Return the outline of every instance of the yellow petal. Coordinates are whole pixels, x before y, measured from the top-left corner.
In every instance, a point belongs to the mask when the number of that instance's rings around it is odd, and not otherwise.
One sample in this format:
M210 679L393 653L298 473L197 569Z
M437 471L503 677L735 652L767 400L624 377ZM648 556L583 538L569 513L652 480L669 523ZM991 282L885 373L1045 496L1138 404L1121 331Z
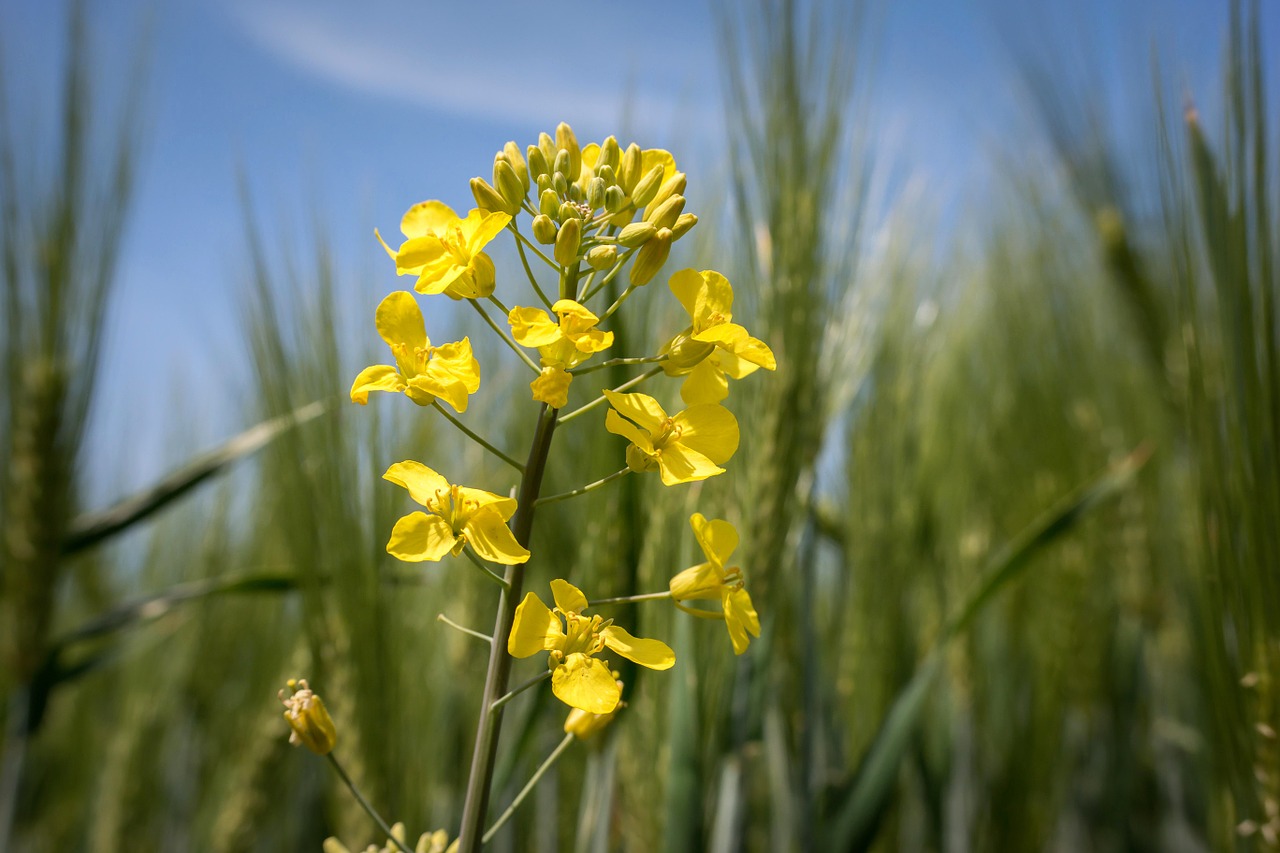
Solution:
M723 573L708 561L682 571L672 578L669 583L669 589L675 601L700 600L720 600L722 596Z
M718 465L727 462L735 453L739 443L739 429L736 419L730 411L722 406L713 404L700 404L691 406L674 417L676 424L682 428L680 443L700 453Z
M741 379L757 371L761 366L741 358L729 351L722 349L716 349L707 360L711 362L728 377L737 380Z
M448 492L450 487L446 479L441 475L419 462L408 460L390 465L383 477L384 479L406 488L414 501L424 506L439 492Z
M651 434L658 433L667 417L666 412L654 398L647 395L636 393L624 394L604 389L603 394L613 408Z
M695 331L694 339L703 342L716 344L732 351L738 342L747 340L750 336L744 326L728 322L721 322L714 325L708 326L700 331Z
M631 661L654 670L667 670L675 664L675 652L667 645L659 640L634 637L617 625L610 625L601 632L607 647Z
M694 513L690 520L691 526L700 547L709 561L722 570L728 562L739 543L739 537L735 528L727 521L720 519L707 520L701 513Z
M598 316L576 301L568 299L562 299L553 304L552 311L560 316L562 320L567 317L572 318L580 323L582 327L595 326L599 321Z
M562 579L554 579L550 584L556 605L564 613L579 613L588 607L588 601L584 594L574 585Z
M718 404L728 397L728 380L713 355L696 365L688 374L681 387L680 396L685 403L690 406L701 404Z
M485 212L478 209L473 209L464 220L459 223L465 237L467 249L473 254L477 253L504 229L511 220L511 216L504 212L495 211Z
M705 286L705 282L701 275L695 270L690 268L681 270L673 274L669 280L669 287L689 315L691 319L695 319L698 301L698 295Z
M433 351L428 371L447 371L450 377L462 382L468 393L475 393L480 388L480 365L474 357L469 338L465 337L461 341L444 344Z
M417 292L430 295L447 293L457 280L467 272L467 266L459 263L450 256L442 255L435 263L425 264L419 268L420 274L414 288Z
M696 332L713 322L712 315L720 315L724 324L732 318L733 293L732 288L727 278L715 270L703 270L701 275L706 287L699 293L693 325Z
M663 448L657 460L661 479L664 485L670 486L704 479L724 472L723 468L719 467L711 460L699 452L681 444L672 444Z
M646 453L651 454L655 451L649 434L622 418L615 410L611 409L606 413L606 428L609 432L627 439Z
M377 228L375 228L375 236L386 252L394 262L395 258L396 260L397 252L391 248L381 236Z
M401 275L420 274L427 268L434 268L451 262L451 256L446 245L436 235L429 234L409 240L402 244L396 254L397 273ZM421 291L421 286L414 289Z
M758 617L747 591L743 588L727 590L722 602L726 624L736 654L741 654L747 649L749 641L748 633L757 638L760 634L760 627Z
M769 370L776 370L776 360L772 351L764 342L749 336L736 342L732 348L732 354L742 360ZM734 378L742 378L735 374Z
M555 696L568 705L593 714L607 714L615 710L621 697L621 690L607 665L599 660L580 653L572 653L566 658L565 662L554 670L552 676L552 690Z
M410 398L421 405L430 405L438 397L461 413L467 410L468 396L465 386L448 376L429 373L414 377L409 382L405 392Z
M593 329L576 335L572 339L576 349L583 353L593 353L602 351L612 346L614 338L613 332Z
M541 601L536 594L529 591L518 606L514 618L512 630L508 642L508 653L517 658L525 658L542 651L547 651L555 647L554 642L558 635L563 636L559 620Z
M452 550L456 542L456 537L446 521L439 516L415 512L398 520L394 527L386 548L387 552L401 560L411 562L438 561Z
M532 398L536 401L545 403L555 410L565 407L568 402L567 392L572 380L572 375L559 366L543 367L539 376L530 383Z
M408 210L402 218L401 231L408 240L430 234L439 235L457 225L460 221L456 213L447 205L440 201L432 200L416 204Z
M505 523L509 520L517 507L517 502L515 498L503 496L484 490L459 485L459 495L463 500L471 503L477 508L490 508L497 512Z
M512 337L520 345L533 348L549 345L563 339L559 324L555 322L541 309L517 306L511 309L508 315L508 322L512 330Z
M519 545L514 536L497 511L490 507L484 507L473 514L465 524L463 531L468 542L480 557L491 562L507 565L514 565L526 562L530 556L530 552Z
M429 343L425 330L423 315L413 295L406 291L395 291L382 300L375 312L375 324L381 338L393 349L398 345L411 349L428 347Z
M405 388L404 378L392 367L384 365L376 365L363 369L354 381L350 393L351 400L362 405L367 404L368 392L373 391L399 392Z

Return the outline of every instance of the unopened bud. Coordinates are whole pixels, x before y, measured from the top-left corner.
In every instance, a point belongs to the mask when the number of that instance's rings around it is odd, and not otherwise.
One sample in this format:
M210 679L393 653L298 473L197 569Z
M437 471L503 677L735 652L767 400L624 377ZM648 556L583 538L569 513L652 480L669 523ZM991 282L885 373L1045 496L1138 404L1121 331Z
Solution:
M672 230L664 228L658 230L654 237L645 243L638 251L630 272L630 281L633 286L641 286L648 283L661 268L666 261L669 254L672 240Z
M628 248L633 248L645 244L657 234L657 228L651 223L641 222L627 224L616 237L618 244Z
M530 187L530 179L526 162L517 144L513 141L509 141L504 145L503 154L514 170L521 181L523 190L526 194Z
M470 186L478 208L488 212L509 212L506 200L483 178L476 177L470 180Z
M539 147L535 145L529 145L526 150L526 154L530 176L535 182L544 176L549 176L551 171L549 163Z
M618 182L627 193L631 193L635 186L641 178L642 153L637 144L631 143L623 154L618 174Z
M597 159L596 166L597 173L599 173L602 167L607 166L611 169L616 169L621 161L622 152L615 136L611 135L602 142L600 153Z
M662 185L664 170L662 165L656 165L648 171L631 192L632 202L638 208L649 204L654 199Z
M551 171L550 165L554 162L557 152L557 148L551 136L544 132L539 134L538 146L548 166L548 171Z
M562 171L558 170L553 173L552 180L552 187L556 192L562 196L567 196L569 184L565 175Z
M503 210L514 217L520 210L525 194L524 188L514 168L504 157L495 161L493 170L494 184L507 205Z
M290 743L303 746L320 755L325 755L332 751L336 743L336 728L321 699L309 688L306 679L287 681L289 692L287 698L283 689L277 693L286 710L283 715L291 727Z
M581 219L571 218L564 221L555 240L554 251L555 260L564 267L576 265L581 237Z
M541 194L549 190L553 190L552 176L549 174L542 174L537 177L535 185L539 194Z
M674 195L665 200L662 204L655 206L650 206L644 219L654 224L656 228L672 228L685 206L685 198L680 195Z
M556 218L562 223L572 219L581 219L581 213L579 209L575 204L568 202L564 202L559 205Z
M617 183L616 173L613 167L608 165L597 166L596 173L597 177L603 180L606 188L613 186Z
M569 200L578 203L583 203L586 199L586 194L580 184L576 183L570 183L568 189L568 196Z
M560 205L560 197L553 189L547 188L540 193L539 200L539 212L553 218L557 217Z
M609 268L615 263L618 256L618 251L616 245L599 245L594 247L587 253L586 258L588 265L597 270L601 270Z
M611 213L618 213L626 207L627 203L627 198L625 192L621 186L613 185L608 188L605 195L604 208Z
M534 217L531 224L532 232L536 240L543 245L550 245L556 241L558 230L554 222L551 217L543 214Z
M689 213L681 213L672 227L673 235L673 240L678 240L698 223L698 218L695 214Z
M594 210L603 206L605 198L606 188L606 181L602 178L597 176L590 182L586 196L586 203Z
M556 145L558 149L568 153L568 168L563 170L570 181L576 181L580 175L581 167L581 154L579 145L573 130L567 123L561 122L556 129Z
M687 185L687 180L685 174L681 172L675 172L672 176L663 183L653 198L648 203L656 206L660 205L669 198L675 195L682 195Z
M569 152L562 149L557 152L553 162L553 172L563 173L568 179L571 164Z

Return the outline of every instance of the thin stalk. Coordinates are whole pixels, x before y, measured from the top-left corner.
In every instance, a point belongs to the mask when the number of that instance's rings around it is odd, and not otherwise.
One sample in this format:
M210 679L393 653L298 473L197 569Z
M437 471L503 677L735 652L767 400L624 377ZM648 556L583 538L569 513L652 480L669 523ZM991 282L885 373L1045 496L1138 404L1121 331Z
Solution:
M496 306L504 316L510 314L510 310L495 294L489 294L486 298Z
M496 821L485 833L482 839L482 843L488 843L509 819L515 811L544 775L559 759L576 737L571 733L565 736L556 748L535 771L530 779Z
M512 229L518 240L530 249L547 264L551 268L558 271L560 268L559 264L547 256L532 242L516 229Z
M507 648L524 576L519 566L507 566L505 576L508 588L501 593L495 623L476 739L463 808L458 853L475 853L481 844L503 715L502 707L492 708L494 702L506 693L512 660ZM517 494L517 509L511 523L513 535L522 547L529 548L535 509L557 420L557 411L544 404L541 408L529 455Z
M601 318L601 322L609 318L612 314L616 312L630 295L638 286L631 283L619 296L615 302L608 308Z
M565 500L591 492L630 473L631 468L624 468L601 479L574 490L538 499L537 504L542 505Z
M0 756L0 851L9 850L16 813L16 806L28 743L28 728L30 704L30 689L23 685L13 690L9 698L4 738L4 749Z
M331 765L352 793L360 805L394 844L397 848L405 853L412 853L412 851L393 835L391 828L366 799L332 753L326 755Z
M607 275L593 288L577 301L584 303L606 286L614 279L621 270L627 261L637 249L633 248L628 250L620 256L618 260Z
M551 677L552 670L548 669L513 689L509 692L495 701L489 710L496 710L504 706L518 695L532 687Z
M503 576L498 574L486 566L480 558L474 554L471 548L467 547L462 550L466 557L491 580L496 583L505 590L509 588L508 582Z
M523 242L518 238L515 243L519 256L527 277L533 288L546 308L550 311L553 303L549 299L541 288L537 279L533 273L528 261ZM508 227L515 233L517 237L521 236L516 225L514 218Z
M665 599L671 597L671 592L667 590L659 592L626 596L622 596L600 599L592 599L589 604L593 607L604 605L631 603L644 601Z
M432 405L454 425L466 435L481 446L523 474L524 466L520 463L500 450L467 427L459 420L447 411L437 400L433 400Z
M438 613L436 619L439 621L463 633L488 643L492 644L492 638L479 632L461 625L453 621L442 613Z
M610 367L631 365L648 364L663 362L669 358L666 354L661 356L645 357L617 358L600 363L585 367L574 368L568 371L571 375L578 376L583 375Z
M490 317L476 299L468 300L494 332L509 346L531 370L540 375L541 370L529 357Z
M563 424L593 409L606 402L606 398L602 395L591 402L559 418L558 423ZM662 372L662 367L656 367L611 390L617 393L621 393Z

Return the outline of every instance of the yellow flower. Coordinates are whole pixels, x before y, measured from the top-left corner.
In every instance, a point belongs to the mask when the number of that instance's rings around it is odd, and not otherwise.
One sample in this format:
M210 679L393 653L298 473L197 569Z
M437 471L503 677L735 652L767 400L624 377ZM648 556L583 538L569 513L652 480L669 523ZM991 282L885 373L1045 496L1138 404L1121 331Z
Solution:
M417 404L427 406L438 396L459 412L466 411L469 395L477 391L480 383L479 364L473 356L469 338L433 348L425 332L423 316L414 297L406 291L396 291L387 296L377 308L375 321L379 334L392 350L397 366L377 365L366 368L355 379L350 392L353 402L366 405L369 391L403 392Z
M572 378L566 371L582 363L594 354L610 347L613 342L613 333L596 329L599 317L574 300L562 299L551 306L559 321L554 321L541 309L517 306L509 312L508 319L514 340L522 346L538 349L543 367L542 374L531 383L534 399L559 409L567 404L567 391Z
M441 829L431 833L422 833L413 849L419 853L448 853L457 848L457 840L450 844L445 830ZM323 853L353 853L340 840L330 836L323 841ZM384 846L380 847L374 843L365 848L364 853L399 853L403 848L390 838ZM406 844L405 829L403 822L397 822L390 827L392 836L402 844Z
M416 291L427 294L443 293L455 299L488 297L493 291L495 279L494 263L482 250L512 219L506 212L488 212L474 209L464 218L459 218L451 208L439 201L426 201L413 206L402 218L401 229L407 240L394 252L375 231L384 248L396 263L398 275L418 275Z
M572 734L579 740L587 740L605 728L615 718L617 714L627 703L619 702L613 711L603 714L590 713L579 708L572 708L565 721L563 729L566 734ZM622 681L617 681L619 692L623 687ZM617 672L613 673L616 680Z
M279 691L278 696L285 708L284 717L292 729L289 742L295 746L302 745L319 755L325 755L332 751L336 743L336 728L320 697L310 689L305 679L295 680L291 679L287 683L289 695L283 690Z
M699 513L694 513L690 519L693 532L708 562L683 570L671 580L669 586L672 597L679 607L681 602L689 600L720 600L722 610L718 614L696 609L680 607L688 613L706 618L723 618L736 654L741 654L748 648L749 635L759 637L760 629L758 617L749 595L744 587L742 570L738 567L725 567L738 544L739 538L736 529L726 521L719 519L708 520Z
M516 509L517 501L482 490L449 484L444 477L422 464L414 461L404 461L390 466L383 478L406 488L413 500L424 506L430 513L415 512L398 520L387 545L387 552L401 560L415 562L440 560L447 554L458 555L468 543L478 556L488 561L509 565L524 563L531 553L518 544L506 523Z
M636 204L633 194L644 177L652 172L655 167L662 166L661 174L653 183L660 187L678 174L674 158L668 151L661 149L646 149L642 151L633 145L622 157L622 163L615 169L621 189L626 193L624 205L620 211L610 219L610 225L623 226L632 221L638 209L650 203L652 195L641 204ZM595 143L589 143L581 152L582 167L577 182L584 192L588 189L590 182L596 175L596 169L603 148Z
M513 657L526 658L543 651L550 652L548 664L552 671L552 691L562 702L591 714L608 714L617 709L622 690L607 663L593 657L607 648L636 663L654 670L668 670L675 662L674 652L662 641L634 637L621 628L597 615L585 616L580 613L588 607L588 601L580 590L565 580L557 579L550 582L556 606L554 612L545 606L535 593L529 592L517 608L507 650Z
M719 466L732 457L738 447L739 431L736 419L728 410L717 404L697 404L670 418L654 398L639 393L621 394L606 389L603 393L613 408L605 416L608 431L632 441L627 451L627 464L633 471L642 472L657 469L665 486L705 479L725 471Z
M750 336L745 328L732 322L733 291L729 281L713 269L700 272L686 268L674 274L669 281L670 288L690 315L691 324L663 348L669 359L662 364L668 376L687 375L680 397L688 404L721 402L728 394L727 376L738 380L760 368L776 370L775 354L763 342Z

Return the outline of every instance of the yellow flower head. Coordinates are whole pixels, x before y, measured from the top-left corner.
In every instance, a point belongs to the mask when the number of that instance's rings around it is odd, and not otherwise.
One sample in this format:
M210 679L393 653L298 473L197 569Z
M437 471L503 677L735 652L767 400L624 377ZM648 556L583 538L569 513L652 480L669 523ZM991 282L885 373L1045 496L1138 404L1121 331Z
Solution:
M718 466L728 461L736 451L739 441L739 427L733 414L718 404L696 404L670 418L654 398L638 393L622 394L605 389L604 394L612 407L605 417L608 431L632 441L627 451L627 464L634 471L641 472L657 469L665 486L705 479L725 471Z
M336 728L320 697L310 689L305 679L295 680L291 679L287 683L289 694L279 690L278 696L285 708L284 717L292 729L289 742L296 746L302 745L319 755L327 755L336 745Z
M413 206L402 218L401 229L407 240L394 252L375 231L384 248L396 263L398 275L417 275L415 290L425 294L443 293L455 299L488 297L494 290L495 274L493 262L482 250L512 219L506 212L473 210L464 218L460 218L451 208L439 201L426 201Z
M598 615L586 616L582 614L589 602L579 589L561 578L550 582L556 607L553 611L545 606L535 593L529 592L517 608L507 650L513 657L526 658L543 651L549 652L548 664L552 671L552 691L563 703L591 714L611 714L618 706L622 691L607 663L594 657L607 648L636 663L654 670L668 670L675 662L675 655L670 647L658 640L637 638Z
M468 404L468 396L478 390L480 382L479 364L473 356L469 338L433 348L425 332L423 316L413 295L405 291L396 291L387 296L377 308L375 321L379 334L390 347L397 366L377 365L366 368L355 379L350 392L353 402L365 405L370 391L403 392L418 405L430 405L436 397L442 399L459 412L464 412Z
M531 383L534 399L558 409L566 405L568 388L572 378L566 371L613 345L613 333L596 329L599 317L574 300L561 299L551 307L559 320L554 321L541 309L517 306L509 312L508 319L514 340L521 345L538 349L543 367L541 375Z
M638 211L654 204L654 200L658 190L682 176L677 169L674 158L668 151L661 149L641 149L633 143L617 158L618 162L612 165L619 186L625 194L620 211L610 219L610 225L623 226L632 221ZM588 191L592 179L598 174L604 147L595 143L591 143L581 150L581 168L577 181L584 193ZM616 140L610 147L616 148ZM661 171L655 171L656 167L661 167Z
M572 708L565 721L563 729L566 734L572 734L579 740L585 740L589 739L609 725L619 712L628 703L619 701L613 711L605 714L597 714L586 712L579 708ZM617 681L619 692L623 687L622 681ZM613 675L616 680L618 674L614 671Z
M478 556L491 562L508 565L524 563L531 553L518 544L506 523L516 509L517 501L482 490L449 484L443 476L418 462L404 461L390 466L383 478L406 488L413 500L425 507L429 512L414 512L397 520L386 549L398 559L411 562L438 561L447 554L458 555L468 543Z
M736 654L741 654L748 648L749 635L759 637L760 629L758 617L749 595L744 587L742 570L738 567L725 567L740 541L736 529L726 521L719 519L708 520L698 512L690 518L693 531L707 561L683 571L670 580L669 589L676 604L690 600L717 600L721 602L721 612L717 614L702 610L680 607L688 613L706 618L723 618Z
M776 359L767 345L749 335L745 328L732 322L733 291L729 281L721 274L712 270L698 271L687 269L674 273L668 284L691 318L691 325L670 341L664 349L669 359L662 364L668 376L688 375L681 389L681 397L688 404L721 402L728 394L727 376L739 380L761 367L776 370Z

